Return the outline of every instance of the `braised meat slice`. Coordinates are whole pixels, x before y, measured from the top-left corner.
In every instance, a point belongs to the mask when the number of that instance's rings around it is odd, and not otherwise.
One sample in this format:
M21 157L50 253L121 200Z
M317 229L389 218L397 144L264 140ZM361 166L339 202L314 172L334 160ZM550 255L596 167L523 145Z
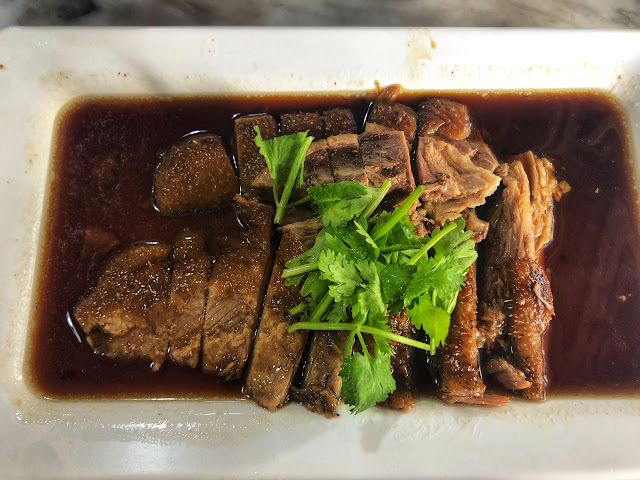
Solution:
M378 133L388 131L401 131L408 145L411 146L415 136L417 125L417 115L410 107L384 99L378 99L374 101L365 126L365 133L369 132Z
M307 249L313 246L320 231L323 227L323 224L321 220L317 218L311 218L303 221L295 222L281 227L281 231L286 232L304 245Z
M170 215L203 209L221 208L231 205L233 197L239 190L238 180L224 146L219 136L208 134L190 135L181 140L162 155L154 176L153 191L156 209L163 215Z
M164 243L145 244L131 246L109 258L96 285L86 297L82 299L74 309L74 316L84 331L88 342L95 352L119 360L146 360L151 362L151 369L158 370L162 365L166 356L169 338L168 312L170 292L170 272L168 258L170 247Z
M408 411L415 403L413 398L414 378L413 358L414 348L403 343L392 341L390 342L391 352L391 368L394 379L396 383L396 390L390 394L388 398L380 405L397 410ZM410 338L416 338L417 332L404 310L389 317L388 324L392 332Z
M307 151L305 159L303 175L304 185L309 187L331 183L333 183L333 175L329 161L329 146L327 140L319 140L312 143Z
M236 211L239 225L237 235L229 240L229 246L215 260L208 283L208 297L205 315L202 355L202 370L207 373L217 375L226 379L238 379L242 374L251 346L259 311L258 311L264 276L270 253L270 232L273 215L273 211L270 207L236 196Z
M233 142L235 146L237 163L243 194L267 198L271 195L271 183L266 186L256 183L256 179L264 172L268 173L266 162L254 140L256 136L255 126L259 127L261 135L264 140L270 140L279 134L275 119L270 115L264 114L236 117L234 121L234 133Z
M315 140L319 140L324 137L323 130L323 118L318 112L312 112L306 113L300 112L298 113L288 113L281 115L281 134L286 135L308 131L308 135L314 137Z
M515 383L509 380L515 378L512 374L507 375L504 368L498 369L493 362L489 371L497 371L496 378L508 388L519 389L526 398L540 400L544 399L544 366L542 337L553 314L553 300L548 277L544 269L543 248L552 239L553 223L553 201L559 199L565 189L561 188L556 180L553 167L547 159L535 157L530 151L510 159L508 172L504 179L504 189L491 215L489 235L485 254L486 258L481 294L479 327L482 339L493 360L502 357L521 372L526 382L520 382L518 388L514 387Z
M327 138L330 165L334 182L353 181L366 185L367 181L363 161L359 151L358 136L354 134L342 134Z
M357 130L356 124L352 112L347 109L337 108L323 112L324 126L324 132L326 137L328 137L343 134L355 134Z
M339 374L343 360L343 354L347 343L348 332L342 331L315 331L312 336L308 357L306 361L302 382L300 387L291 386L291 394L294 399L302 403L309 410L329 417L334 416L341 397L342 380Z
M482 167L477 166L473 163L471 153L466 154L462 152L451 143L439 139L431 136L421 136L418 141L415 159L419 183L425 186L422 196L423 206L430 218L441 224L447 219L453 219L459 216L465 209L474 207L484 204L486 198L495 192L500 182L500 177Z
M341 369L348 332L338 331L315 331L312 336L301 383L299 387L291 386L291 393L292 397L303 404L311 411L329 416L334 416L341 397L342 378L338 375ZM291 225L287 227L305 246L309 247L313 245L319 231L322 227L322 221L315 220Z
M306 251L313 243L313 239L305 245L298 236L301 229L308 233L308 228L316 228L317 221L310 221L304 225L293 224L281 227L282 237L276 254L270 282L267 291L264 307L255 340L243 390L259 405L268 410L273 411L281 407L286 403L293 377L298 367L307 342L308 334L305 329L290 333L286 329L298 320L287 312L302 301L298 287L286 285L282 275L286 262ZM305 232L301 239L309 238Z
M486 387L480 375L478 357L476 317L477 298L476 293L476 268L475 264L470 267L464 284L458 295L457 302L451 317L449 332L444 344L436 351L436 359L438 379L438 390L446 403L477 403L477 398L483 395Z
M211 267L211 260L205 249L205 242L203 236L196 232L185 230L179 234L175 241L171 256L172 262L170 304L169 339L169 359L174 363L195 368L199 363L205 311L207 283Z
M451 100L440 98L433 98L424 102L419 106L418 115L419 122L418 131L418 137L430 135L438 135L447 139L457 141L466 139L471 134L471 123L469 117L468 106Z
M391 183L391 191L400 190L409 193L416 187L411 170L411 163L409 151L401 131L390 131L381 133L366 133L359 136L359 147L369 185L375 187L380 187L385 179L389 179Z

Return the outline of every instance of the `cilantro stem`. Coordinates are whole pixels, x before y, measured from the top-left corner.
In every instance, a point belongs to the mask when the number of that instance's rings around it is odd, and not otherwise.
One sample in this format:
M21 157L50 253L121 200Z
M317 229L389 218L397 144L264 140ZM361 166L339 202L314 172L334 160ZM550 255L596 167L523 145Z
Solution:
M278 206L280 202L280 199L278 190L278 186L276 182L274 181L273 180L272 191L273 189L274 202L276 206Z
M412 248L413 247L409 247L400 245L391 245L393 246L389 246L380 248L380 252L383 253L396 253L407 250L408 248ZM420 240L422 243L430 237L421 237ZM416 246L414 248L416 249L420 246Z
M308 323L320 324L322 325L325 323L319 321L325 312L334 301L328 291L314 309L311 314L308 320Z
M355 335L356 335L356 330L354 329L349 332L345 346L345 348L343 354L343 358L349 357L350 353L351 353Z
M364 211L363 210L362 217L368 219L375 210L380 204L390 189L391 187L391 183L389 179L385 179L380 188L380 192L378 196L372 200Z
M312 200L311 196L308 195L304 197L288 204L286 208L287 209L289 209L303 204L308 202Z
M308 321L304 322L298 322L288 327L290 333L301 329L314 330L345 330L353 332L362 332L387 338L391 340L425 350L430 351L431 347L429 344L373 327L343 322L330 323L328 322L315 322Z
M408 212L411 207L420 196L424 189L424 185L420 185L411 193L403 203L396 208L390 218L385 222L376 226L371 234L371 238L375 241L377 241L392 229Z
M302 302L297 305L289 310L288 313L291 315L295 315L299 313L301 313L305 310L306 306L305 302Z
M456 228L456 224L452 222L451 223L436 233L431 236L431 240L424 244L420 249L407 263L409 265L413 265L431 248L442 238L450 232Z
M308 264L290 268L284 269L281 276L283 278L288 278L294 276L311 272L318 269L320 263L316 262L314 263Z
M276 212L273 220L275 224L281 224L288 202L291 193L297 178L299 177L301 168L303 164L306 153L313 140L313 137L307 137L304 142L303 146L299 150L290 170L279 202L277 202Z
M356 334L358 338L362 348L363 352L366 357L370 357L370 355L367 347L363 337L360 331L356 331L358 332Z

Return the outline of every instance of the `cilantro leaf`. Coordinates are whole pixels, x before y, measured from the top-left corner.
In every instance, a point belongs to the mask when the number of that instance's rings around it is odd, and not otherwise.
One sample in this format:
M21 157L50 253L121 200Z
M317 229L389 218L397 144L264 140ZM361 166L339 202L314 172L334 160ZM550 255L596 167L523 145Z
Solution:
M361 285L362 288L359 295L357 307L353 309L360 315L367 316L371 314L384 314L386 311L386 304L383 300L381 290L380 280L378 274L377 269L374 263L363 260L357 260L356 265L362 279L364 279Z
M411 222L408 216L405 216L396 224L392 228L389 233L386 241L387 249L409 249L420 248L425 239L415 234L414 230L414 226Z
M464 220L460 218L455 221L455 227L450 233L439 240L433 247L436 253L433 257L422 256L417 262L417 266L415 274L404 290L405 306L409 304L415 298L425 295L432 299L432 303L450 314L455 306L456 300L469 268L477 258L474 242L468 239L472 232L464 232ZM436 229L432 232L431 237L439 233L440 229ZM450 234L453 239L448 239Z
M260 133L259 126L253 127L257 133L254 141L259 148L260 153L265 159L270 174L275 184L282 187L286 182L293 167L298 152L303 148L307 138L308 131L276 137L270 140L263 140ZM298 167L299 172L295 178L294 187L299 188L302 184L302 169Z
M426 332L429 337L430 343L430 353L434 354L437 347L444 343L449 330L450 322L450 314L438 307L433 305L427 296L422 296L412 306L407 309L407 314L410 318L413 325L418 329L422 328Z
M392 332L385 314L373 314L368 317L366 324L383 332ZM382 335L372 335L375 347L375 354L382 353L386 353L391 354L390 340Z
M254 129L257 134L254 140L264 158L273 181L274 200L276 205L276 212L274 218L274 223L281 223L292 189L302 186L304 161L306 152L314 139L306 135L309 131L276 137L270 140L263 140L259 127L255 125ZM281 186L283 189L282 194L278 193Z
M412 279L414 272L414 267L405 264L393 263L386 265L378 263L378 271L381 287L382 298L385 303L390 303L403 296L406 287Z
M309 273L302 286L300 292L303 297L310 297L312 301L317 303L325 294L327 292L329 283L325 279L321 278L322 272L317 270Z
M319 270L323 273L319 278L330 281L329 289L329 293L333 298L337 302L343 301L349 304L353 304L353 298L359 285L363 281L354 262L349 260L341 253L336 253L332 250L326 250L321 253L319 260Z
M298 256L286 262L286 268L292 268L317 262L321 253L326 249L326 241L327 229L322 229L318 234L314 245L310 248Z
M344 359L339 375L343 379L342 394L346 403L352 406L351 413L359 413L386 399L389 393L393 392L397 386L390 370L390 353L380 353L373 357L355 353Z
M358 217L365 209L370 202L378 196L380 190L378 188L368 187L360 184L351 180L350 182L341 182L315 186L307 189L308 196L310 196L319 215L322 219L324 225L330 225L336 227L342 226L354 217Z
M334 304L333 308L327 316L327 321L332 323L336 323L346 319L347 317L347 305L341 302L339 302Z

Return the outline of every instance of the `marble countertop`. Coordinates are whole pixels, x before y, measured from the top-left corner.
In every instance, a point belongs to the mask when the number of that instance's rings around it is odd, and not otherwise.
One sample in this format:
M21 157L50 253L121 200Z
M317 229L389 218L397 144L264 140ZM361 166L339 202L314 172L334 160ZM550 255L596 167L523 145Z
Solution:
M350 26L456 26L587 28L640 28L640 0L513 0L449 0L445 2L429 0L1 0L0 5L0 28L13 25L93 25L97 26L118 25L218 25L321 26L325 25Z

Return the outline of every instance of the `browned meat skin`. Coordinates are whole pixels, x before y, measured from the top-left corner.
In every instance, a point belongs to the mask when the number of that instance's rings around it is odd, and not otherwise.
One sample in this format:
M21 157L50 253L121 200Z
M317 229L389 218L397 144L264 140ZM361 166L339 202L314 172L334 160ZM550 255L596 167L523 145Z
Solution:
M221 139L216 135L203 135L197 134L183 139L169 149L161 158L154 176L153 192L156 207L162 215L171 215L200 209L221 208L230 205L232 197L239 191L238 180Z
M411 169L410 154L401 131L395 131L382 133L366 133L359 136L359 146L367 177L369 182L369 186L378 187L387 179L391 181L391 191L400 190L409 193L416 187Z
M309 187L331 183L333 183L333 174L329 162L329 146L327 140L321 140L312 142L306 154L303 174L304 186Z
M211 264L211 260L205 249L204 237L199 233L186 230L179 235L174 244L172 255L173 264L171 276L169 349L169 356L172 362L194 368L199 364L206 300L206 290Z
M202 368L204 372L214 374L227 379L237 379L241 376L250 350L258 314L258 308L265 270L270 252L270 232L273 215L273 210L266 206L246 200L242 197L236 196L236 209L239 221L244 227L239 237L229 241L230 248L215 259L208 286L208 298L205 319L202 352Z
M500 183L500 177L481 167L474 165L469 154L464 154L452 144L430 136L421 136L418 141L415 159L419 183L426 186L422 195L423 205L429 216L439 224L443 224L446 219L453 219L459 216L465 209L474 207L484 204L487 197L494 193Z
M543 400L545 396L544 391L544 357L542 341L542 337L553 315L553 300L549 281L545 272L535 261L519 260L510 269L509 289L510 293L508 332L516 365L531 382L531 386L522 390L522 394L527 398L534 400Z
M391 368L394 379L396 383L396 390L380 405L390 408L407 412L414 405L413 394L413 347L399 342L391 341ZM416 338L417 332L404 310L389 317L388 324L392 332L410 338Z
M476 307L477 303L476 290L476 269L475 264L470 267L451 316L450 328L445 343L438 350L436 355L439 377L439 389L443 398L452 397L460 398L458 402L464 397L477 397L484 394L485 386L479 372L478 365L478 348L476 342L477 335L476 320Z
M263 408L273 411L281 407L286 403L291 382L300 362L308 337L308 333L305 329L290 333L286 330L296 320L287 312L301 301L299 289L294 286L287 286L281 276L286 262L304 252L307 248L296 236L291 229L296 227L288 226L283 228L283 235L275 259L270 282L267 291L264 307L255 340L244 386L244 392Z
M351 110L338 108L323 112L324 126L324 132L326 137L343 134L355 134L357 130L354 118Z
M313 334L301 387L291 387L291 393L293 398L305 405L308 410L330 417L334 416L341 397L342 380L339 374L343 360L343 355L348 335L346 331L317 331Z
M410 108L405 105L382 99L374 101L365 126L365 132L379 133L386 131L401 131L406 141L410 147L416 134L417 118L416 113Z
M433 98L426 101L420 105L418 113L419 122L418 131L418 136L421 137L429 135L439 135L450 140L464 140L471 134L471 126L468 109L466 105L451 100L439 98Z
M324 137L323 128L323 118L319 113L315 112L304 113L301 112L297 113L288 113L281 115L281 134L286 135L308 131L308 135L311 136L316 140L320 140Z
M489 220L491 226L486 254L486 264L479 323L482 340L493 357L484 370L488 372L494 371L498 381L508 388L520 390L525 397L536 400L544 400L544 365L542 337L553 314L553 300L548 278L543 268L543 247L552 239L553 221L553 201L559 199L563 192L555 177L553 167L548 160L535 157L530 151L510 159L508 172L504 179L504 190ZM511 359L513 364L509 370L503 365ZM528 383L517 382L518 378L523 379ZM495 366L499 360L501 368Z
M96 285L86 297L82 299L74 309L74 316L86 334L88 343L96 353L120 360L149 360L153 370L158 370L162 365L166 356L169 334L167 313L169 304L170 282L169 263L167 259L170 249L169 245L159 243L133 245L109 258Z
M271 186L265 187L261 185L254 185L254 182L259 175L267 169L266 162L263 156L259 153L259 149L254 140L256 135L254 126L258 126L263 140L269 140L278 135L277 125L275 120L271 115L263 114L238 117L234 119L234 135L233 142L235 146L240 182L243 190L243 194L248 194L251 196L260 196L264 198L268 198L272 195Z
M366 185L367 179L362 158L359 151L358 136L354 134L342 134L327 138L329 150L329 160L334 182L353 181Z

